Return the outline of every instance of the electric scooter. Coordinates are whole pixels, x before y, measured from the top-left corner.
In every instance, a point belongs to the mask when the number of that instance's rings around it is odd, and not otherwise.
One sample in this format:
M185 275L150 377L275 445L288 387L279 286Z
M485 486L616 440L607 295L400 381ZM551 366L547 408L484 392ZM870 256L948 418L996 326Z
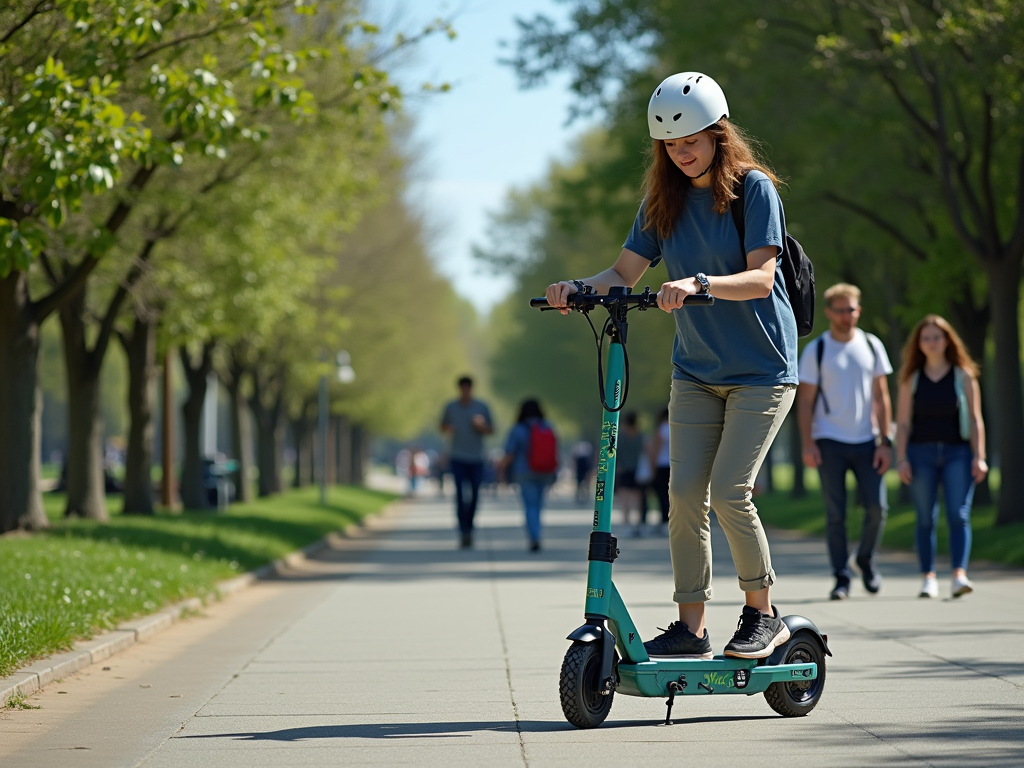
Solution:
M792 636L766 659L746 659L718 656L711 659L651 659L612 578L612 565L619 553L611 527L619 414L628 396L627 313L634 309L642 311L658 305L649 288L636 295L627 287L612 287L607 295L596 295L588 285L568 297L568 309L584 314L594 332L598 355L598 375L603 416L592 531L590 535L584 624L566 637L573 642L564 656L558 689L565 718L577 728L596 728L606 719L616 694L646 697L667 697L666 725L670 725L674 697L762 693L773 710L786 717L805 716L814 709L823 692L826 671L825 656L831 655L826 638L809 619L794 614L782 617ZM609 315L600 334L590 319L590 311L602 306ZM714 297L705 294L686 297L684 305L713 305ZM606 376L602 375L604 337L610 338ZM534 298L531 307L554 311L545 298Z

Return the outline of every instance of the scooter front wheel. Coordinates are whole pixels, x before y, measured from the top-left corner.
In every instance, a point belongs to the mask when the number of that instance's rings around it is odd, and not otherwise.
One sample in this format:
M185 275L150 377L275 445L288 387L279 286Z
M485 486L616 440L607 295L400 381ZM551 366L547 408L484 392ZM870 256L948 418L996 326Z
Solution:
M566 652L560 673L559 690L562 709L567 721L578 728L593 728L599 726L606 718L613 704L614 690L603 695L599 689L601 681L600 677L601 657L600 649L596 643L583 643L575 642Z

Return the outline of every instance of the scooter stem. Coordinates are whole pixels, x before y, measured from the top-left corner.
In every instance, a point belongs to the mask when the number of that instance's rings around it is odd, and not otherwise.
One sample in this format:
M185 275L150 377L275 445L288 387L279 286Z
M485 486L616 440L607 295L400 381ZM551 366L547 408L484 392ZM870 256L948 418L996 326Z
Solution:
M597 473L593 527L590 540L590 554L585 615L605 618L610 616L612 563L617 553L611 531L612 504L614 491L619 419L619 410L604 410ZM621 320L610 328L611 341L609 348L605 385L605 402L613 409L619 408L623 391L624 360L621 334L626 332L625 311Z

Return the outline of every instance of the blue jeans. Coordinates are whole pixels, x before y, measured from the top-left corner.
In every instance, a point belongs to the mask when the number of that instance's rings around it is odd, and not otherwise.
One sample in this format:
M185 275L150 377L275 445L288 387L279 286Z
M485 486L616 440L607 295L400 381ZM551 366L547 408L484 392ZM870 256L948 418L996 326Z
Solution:
M848 584L851 578L846 525L847 492L846 485L846 473L852 470L865 505L865 513L857 557L858 561L872 565L875 551L881 539L888 510L886 488L882 478L873 466L875 444L873 440L859 444L850 444L828 439L816 440L821 456L819 473L826 510L826 535L831 564L838 583Z
M974 489L971 467L973 454L969 444L931 443L908 443L907 455L912 471L911 490L917 514L916 540L921 572L926 573L933 571L937 544L936 527L939 513L938 488L940 481L944 489L949 536L951 564L952 569L967 567L972 537L970 518Z
M483 462L469 462L453 459L449 462L455 486L457 519L460 530L463 535L470 535L473 530L473 523L478 503L479 491L483 476ZM468 483L468 494L463 486Z
M530 480L520 480L519 484L524 504L526 524L528 535L531 542L541 542L541 510L546 487L546 483Z

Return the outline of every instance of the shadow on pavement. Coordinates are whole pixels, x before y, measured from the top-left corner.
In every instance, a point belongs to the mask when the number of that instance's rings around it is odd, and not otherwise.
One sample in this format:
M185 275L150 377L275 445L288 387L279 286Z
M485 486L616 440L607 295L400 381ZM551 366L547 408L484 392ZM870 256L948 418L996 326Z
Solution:
M211 739L222 738L240 741L270 741L293 742L317 739L336 739L355 738L372 739L425 738L429 737L446 738L469 737L476 733L490 732L503 733L527 733L578 732L576 728L564 722L523 720L495 722L467 722L347 724L301 727L261 732L186 735L174 737L184 739ZM774 715L758 715L754 716L673 718L673 727L721 722L741 722L780 719ZM636 728L663 727L659 721L622 721L610 720L600 726L600 730Z

